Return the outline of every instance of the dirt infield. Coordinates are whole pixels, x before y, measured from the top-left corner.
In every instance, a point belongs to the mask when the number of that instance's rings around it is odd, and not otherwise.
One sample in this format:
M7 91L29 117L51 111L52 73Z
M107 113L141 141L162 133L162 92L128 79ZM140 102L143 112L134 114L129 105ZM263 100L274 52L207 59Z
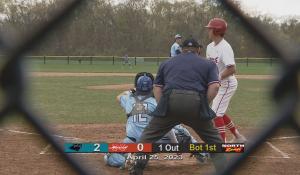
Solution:
M87 89L92 90L128 90L134 88L134 85L132 84L114 84L110 85L98 85L84 87ZM275 77L270 76L260 75L245 75L241 76L241 75L237 77L240 79L247 79L252 80L250 79L259 80L270 80L274 78ZM263 90L258 88L256 89L249 89L252 91L259 91Z
M79 73L61 72L32 72L31 71L30 76L35 77L105 77L110 76L129 77L133 77L137 74L133 73ZM276 77L272 75L237 75L235 76L239 79L245 79L262 80L266 80L273 79Z
M85 88L92 90L128 90L135 87L134 86L133 84L119 84L117 85L106 85L92 86L88 86Z
M132 77L136 75L137 74L131 73L81 73L75 72L77 73L65 72L32 72L31 71L30 76L35 77L106 77L117 76L122 77L120 76L127 77Z
M22 126L8 126L0 128L0 134L1 138L0 147L2 148L0 152L0 163L1 174L28 174L75 174L60 158L53 148L42 140L40 135L31 128ZM299 145L300 137L292 131L288 129L282 129L265 143L261 147L257 152L249 157L247 163L240 168L236 174L247 175L251 174L260 175L274 175L287 174L292 175L300 174L300 149ZM111 142L120 142L125 136L125 129L124 124L70 124L68 125L59 125L55 128L61 133L57 136L61 141L68 140L68 142L98 142L102 141ZM155 160L151 161L145 172L145 175L152 175L156 174L173 175L207 174L213 171L213 167L211 162L204 164L199 164L194 158L190 158L188 154L184 154L184 160L170 161L172 160ZM127 171L116 168L106 166L103 161L103 154L72 154L80 159L84 163L88 165L94 174L101 174L101 171L108 175L128 174ZM254 135L257 129L249 128L241 128L242 132L249 138Z
M79 73L61 72L31 72L30 75L32 77L109 77L113 76L126 77L133 77L137 74L133 73ZM111 85L98 85L83 87L84 88L91 90L127 90L133 88L134 88L133 84L113 84ZM275 76L271 75L237 75L235 76L239 79L259 80L270 80L275 79Z

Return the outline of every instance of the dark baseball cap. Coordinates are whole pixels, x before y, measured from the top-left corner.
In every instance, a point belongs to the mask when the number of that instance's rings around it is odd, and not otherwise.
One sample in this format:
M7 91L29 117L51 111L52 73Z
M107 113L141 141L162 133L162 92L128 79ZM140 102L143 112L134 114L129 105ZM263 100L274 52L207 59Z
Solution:
M201 46L200 45L195 39L191 38L192 39L187 39L183 42L182 47L193 47L197 48Z

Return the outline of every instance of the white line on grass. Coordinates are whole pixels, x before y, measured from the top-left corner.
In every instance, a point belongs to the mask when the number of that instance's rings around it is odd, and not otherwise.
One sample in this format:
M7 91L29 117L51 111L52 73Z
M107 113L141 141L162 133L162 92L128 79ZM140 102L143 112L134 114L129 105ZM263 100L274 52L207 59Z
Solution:
M4 129L0 128L0 131L5 131L15 133L29 135L41 135L41 134L29 132L14 130L8 129ZM58 135L52 135L55 137L60 138L64 140L82 141L83 141L85 140L80 138L74 137L69 137ZM46 154L47 151L51 148L51 144L47 144L46 147L45 146L39 154L41 155Z
M291 136L281 137L277 137L271 138L268 140L279 140L292 139L296 139L300 138L299 134L298 136Z
M53 136L56 136L65 140L69 140L80 141L85 141L83 139L72 137L66 137L55 135ZM39 154L41 155L46 154L47 151L51 148L51 144L48 144L47 146L43 148L41 152Z
M42 148L42 151L38 154L42 155L46 153L49 149L51 146L49 143L46 147L45 146L43 150Z
M39 135L41 134L28 132L23 131L19 131L15 130L7 129L8 130L4 130L6 131L14 133L24 134L29 135Z
M281 157L275 156L249 156L247 157L256 158L260 158L273 159L288 159L284 157L279 156ZM289 156L289 158L290 158L290 157Z
M93 155L97 154L100 155L98 154L103 155L106 153L68 153L66 154L79 155ZM52 152L47 152L42 155L57 155L61 153L54 152L56 153ZM280 158L282 158L281 156Z
M15 130L7 129L0 129L0 131L7 131L9 132L22 134L29 135L40 135L42 134L29 132ZM83 139L75 137L69 137L58 135L52 135L52 136L64 139L65 140L76 140L80 141L78 140L83 140Z
M285 153L271 143L270 142L266 142L270 147L274 149L274 150L282 155L282 158L290 158L288 154L286 153Z

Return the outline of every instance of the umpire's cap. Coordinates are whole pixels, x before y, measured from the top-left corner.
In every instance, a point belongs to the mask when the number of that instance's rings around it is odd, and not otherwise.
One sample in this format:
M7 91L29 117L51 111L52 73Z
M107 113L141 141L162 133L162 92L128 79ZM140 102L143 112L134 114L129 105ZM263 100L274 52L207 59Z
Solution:
M200 45L195 39L191 38L192 39L187 39L183 42L182 47L190 47L199 48L200 46Z

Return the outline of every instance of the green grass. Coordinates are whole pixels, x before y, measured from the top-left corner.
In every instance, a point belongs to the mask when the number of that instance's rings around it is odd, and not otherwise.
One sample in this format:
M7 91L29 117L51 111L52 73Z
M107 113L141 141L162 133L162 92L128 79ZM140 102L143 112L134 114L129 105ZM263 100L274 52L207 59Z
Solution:
M68 65L66 61L60 61L54 60L56 61L49 61L44 64L42 62L38 62L34 61L29 63L30 67L30 71L53 72L106 72L135 73L145 71L153 73L157 73L158 66L156 62L147 62L139 63L135 66L130 67L127 65L123 66L121 62L116 62L115 65L112 65L112 62L105 62L103 61L99 62L95 62L91 64L87 61L81 63L83 64L78 64L78 62L72 62ZM273 64L271 67L270 63L248 63L248 67L246 63L237 63L237 73L240 74L260 75L273 74L278 70L278 64Z
M48 120L52 122L61 124L80 123L125 123L126 119L125 114L114 98L122 91L114 90L89 90L85 88L86 86L97 85L112 84L129 83L133 82L133 77L70 77L54 78L44 77L42 78L34 78L32 82L31 89L29 93L30 98L34 105L34 108ZM233 118L236 123L241 126L252 126L263 125L267 120L273 109L271 101L268 97L270 92L270 81L258 80L239 80L239 87L237 92L233 99L228 112ZM10 120L11 122L22 121L14 118Z
M233 97L231 103L227 112L229 113L237 124L243 126L256 126L263 125L270 119L271 115L276 110L275 105L272 101L271 95L272 85L272 81L260 80L239 80L239 85L236 93Z
M70 77L68 78L36 78L33 82L32 100L36 108L40 108L43 112L47 114L49 120L58 123L98 123L125 122L125 116L114 98L122 91L94 90L86 89L86 86L124 83L133 82L133 77L121 77L123 78L115 77Z
M237 74L242 75L269 75L276 74L276 73L279 69L279 65L274 65L270 66L270 64L262 63L250 63L248 66L244 63L238 63L237 66Z
M38 78L36 77L32 79L30 91L28 93L35 109L41 114L48 120L55 123L120 123L125 122L126 118L124 113L115 100L116 95L122 91L115 90L111 91L105 90L89 90L85 88L86 86L112 84L129 83L133 83L133 77L42 77ZM267 120L270 115L270 111L273 111L271 101L268 97L270 90L270 81L260 80L239 80L239 87L237 92L232 101L228 112L233 117L235 122L242 126L262 124ZM133 73L145 71L156 73L158 67L157 63L153 62L139 63L131 68L127 65L123 66L120 61L113 65L108 61L95 62L91 65L86 61L79 64L75 61L70 64L57 60L47 61L47 65L40 62L29 62L29 71L36 71L63 72L129 72ZM267 63L249 63L248 67L246 63L238 63L238 74L256 74L260 75L267 74L273 74L278 68L277 63L272 66ZM8 122L23 122L20 119L13 117Z

